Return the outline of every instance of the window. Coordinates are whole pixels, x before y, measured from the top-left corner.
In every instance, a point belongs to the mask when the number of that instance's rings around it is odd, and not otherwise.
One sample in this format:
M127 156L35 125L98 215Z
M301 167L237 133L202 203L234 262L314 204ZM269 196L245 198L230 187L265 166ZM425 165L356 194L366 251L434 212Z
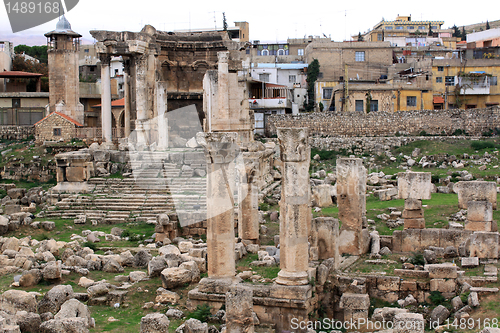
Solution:
M296 75L289 75L289 83L296 83Z
M61 136L61 128L53 128L53 136Z
M391 30L394 28L391 26L387 26L386 25L385 30Z
M437 28L437 26L431 26L432 31L433 30L436 30Z
M250 48L246 49L246 54L250 54L250 49L248 49Z
M362 100L355 100L355 111L362 112L364 111L364 101Z
M420 26L419 25L418 30L426 30L426 27L422 26Z
M404 28L401 26L397 26L396 28L397 30L401 30Z
M365 52L363 51L356 51L355 54L355 61L360 62L364 62L365 60Z
M445 79L445 85L447 86L451 86L455 85L455 77L453 76L446 76Z
M441 83L444 81L442 79L444 78L441 77L436 77L436 83Z
M414 30L414 26L408 26L407 29L410 30Z
M265 56L269 55L269 50L265 49L263 50L262 50L261 54L263 55L261 56Z
M20 98L13 98L12 101L12 108L20 108L21 106L21 102Z
M90 72L94 72L95 71L95 67L89 67Z
M299 56L303 56L304 54L304 49L298 49L298 54Z
M437 70L441 72L444 71L444 67L443 66L439 66L438 65Z
M321 72L319 72L317 77L318 79L322 79L323 77L323 73Z
M378 33L377 36L377 41L382 41L383 39L383 35L380 33Z
M417 97L415 96L407 96L407 106L417 106Z
M323 99L328 100L330 100L332 96L333 88L323 88Z
M279 49L277 55L280 56L285 55L285 51L283 49Z
M491 77L490 78L490 85L492 85L496 86L497 84L497 76L493 76Z
M370 111L378 111L378 100L371 100L370 105Z
M268 73L262 73L264 74L259 74L259 80L263 82L269 82L270 76L270 74Z
M84 52L85 53L89 53L89 49L85 49Z

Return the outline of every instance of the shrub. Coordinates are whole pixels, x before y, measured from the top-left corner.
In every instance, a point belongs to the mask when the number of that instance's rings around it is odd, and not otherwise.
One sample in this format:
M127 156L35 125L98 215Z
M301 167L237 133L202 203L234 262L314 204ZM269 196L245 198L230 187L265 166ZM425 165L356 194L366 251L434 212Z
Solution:
M438 291L432 291L430 294L429 298L432 303L437 306L440 305L441 305L446 302L446 300L444 296Z
M495 144L493 142L485 141L473 141L471 144L471 148L475 150L479 150L491 148L495 148Z
M412 255L409 260L413 265L425 265L425 260L423 254L418 252L413 252Z
M87 247L93 250L94 251L98 250L97 249L97 245L95 243L87 241L88 242L83 243L83 247Z
M425 130L421 130L423 131L419 132L419 136L427 136L428 135L426 131Z
M439 179L440 179L438 175L432 175L431 177L431 181L433 184L437 184L439 183Z
M201 321L202 322L207 322L209 318L211 315L211 308L212 307L207 304L203 304L201 305L197 305L196 309L187 316L187 320L193 318Z
M269 211L270 209L270 207L268 203L262 202L264 203L260 203L259 206L259 210L264 211Z
M453 136L457 136L466 135L468 134L464 131L466 130L461 129L456 129L452 134Z

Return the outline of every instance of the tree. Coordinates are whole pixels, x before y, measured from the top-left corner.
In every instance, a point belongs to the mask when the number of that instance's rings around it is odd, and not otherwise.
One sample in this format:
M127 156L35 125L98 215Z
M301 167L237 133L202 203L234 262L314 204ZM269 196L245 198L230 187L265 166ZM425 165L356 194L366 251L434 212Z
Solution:
M466 34L467 36L465 28L463 25L461 39L463 41L467 40L466 39Z
M315 106L315 83L318 77L320 65L318 60L314 59L309 65L307 69L307 76L306 80L307 84L307 101L304 105L307 112L313 111Z
M41 91L48 92L48 65L42 62L37 62L30 60L25 60L25 58L19 55L16 55L13 60L12 65L12 71L20 71L34 73L38 73L43 74L41 81ZM27 87L28 91L35 91L36 83L33 79L29 81ZM19 80L24 80L23 78Z
M490 25L487 19L486 24L486 30L489 30L490 29Z
M17 54L26 54L38 60L43 63L47 64L48 62L47 46L46 45L42 46L29 46L21 44L14 47L14 52Z
M227 31L228 26L225 14L225 12L223 12L223 30L226 31Z
M431 26L429 26L428 36L432 37L433 36L433 32L431 28Z
M358 42L364 41L364 39L360 32L359 33L357 39Z
M461 37L461 32L459 28L455 25L451 28L453 29L452 37L454 37L461 38L462 36Z

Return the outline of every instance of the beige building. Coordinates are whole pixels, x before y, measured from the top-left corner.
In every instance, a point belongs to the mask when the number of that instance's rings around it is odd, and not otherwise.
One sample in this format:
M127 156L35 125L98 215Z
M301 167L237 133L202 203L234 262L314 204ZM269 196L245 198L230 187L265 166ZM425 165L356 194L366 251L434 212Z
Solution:
M387 21L383 19L378 23L367 33L363 37L365 41L377 42L386 41L386 38L407 37L425 37L431 30L433 34L439 34L444 21L412 21L411 16L399 16L393 21Z
M14 56L13 45L13 44L7 41L0 41L0 72L6 71L10 71L12 66L12 60ZM0 92L5 92L6 90L6 83L5 79L1 78L0 79Z
M313 41L306 48L306 62L311 63L313 59L318 59L320 66L320 72L316 84L315 91L316 101L317 105L321 102L326 110L335 110L336 106L331 107L330 102L333 90L338 85L345 80L369 81L374 82L381 79L387 79L388 69L393 63L393 50L389 42L323 42Z

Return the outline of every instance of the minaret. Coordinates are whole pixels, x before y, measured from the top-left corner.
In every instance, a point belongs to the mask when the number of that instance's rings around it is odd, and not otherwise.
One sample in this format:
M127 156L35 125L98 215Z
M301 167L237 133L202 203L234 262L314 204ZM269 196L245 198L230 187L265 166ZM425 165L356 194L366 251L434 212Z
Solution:
M48 52L49 82L49 104L50 112L56 111L64 114L68 116L79 123L84 124L84 117L83 106L79 100L79 57L78 52L81 35L71 30L71 26L64 14L59 20L54 30L45 34L47 38Z

